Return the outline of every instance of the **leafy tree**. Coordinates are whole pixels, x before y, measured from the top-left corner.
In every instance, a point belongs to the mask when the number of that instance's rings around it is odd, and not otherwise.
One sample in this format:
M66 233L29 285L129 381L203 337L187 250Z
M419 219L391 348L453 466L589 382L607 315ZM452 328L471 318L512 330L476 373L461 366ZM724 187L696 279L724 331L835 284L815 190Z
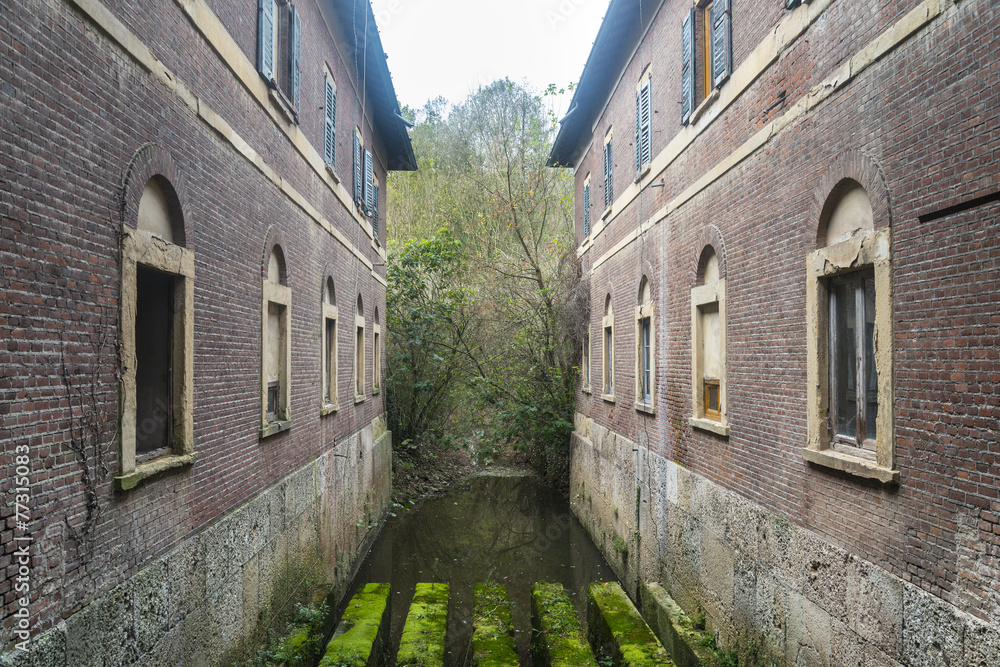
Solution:
M526 451L537 469L555 482L565 478L572 419L577 356L587 309L586 285L581 286L573 244L572 177L567 171L545 168L556 124L542 97L508 80L499 80L479 90L449 112L441 100L431 101L417 115L412 138L421 168L418 172L392 175L388 229L395 239L413 239L443 225L464 248L462 266L439 279L461 281L463 292L461 330L453 329L453 349L464 358L463 374L453 374L449 390L462 394L464 403L474 399L489 443L514 445ZM390 340L397 335L390 322ZM413 427L430 428L428 422Z

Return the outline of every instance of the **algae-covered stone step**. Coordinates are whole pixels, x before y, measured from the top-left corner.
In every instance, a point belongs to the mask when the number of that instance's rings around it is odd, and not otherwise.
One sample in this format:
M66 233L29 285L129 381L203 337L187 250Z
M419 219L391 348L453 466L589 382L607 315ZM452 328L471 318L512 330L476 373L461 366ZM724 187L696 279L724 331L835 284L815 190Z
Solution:
M445 655L445 643L448 613L449 584L418 583L406 620L396 660L396 666L429 667L443 667Z
M712 662L716 657L714 651L702 643L705 634L697 629L693 620L685 613L659 583L646 583L641 587L642 605L646 619L678 667L698 667Z
M490 583L475 584L474 592L473 639L473 667L517 667L519 662L513 630L509 601L506 586Z
M532 586L532 647L537 665L557 667L596 667L597 663L571 600L561 584L538 582Z
M674 662L639 613L634 605L617 582L596 582L588 587L588 621L590 642L599 653L611 657L614 667L625 667L674 666Z
M333 637L328 644L318 667L371 667L382 662L386 653L385 649L388 639L390 615L388 602L390 593L390 585L386 583L379 584L369 583L356 593L348 604L334 633Z

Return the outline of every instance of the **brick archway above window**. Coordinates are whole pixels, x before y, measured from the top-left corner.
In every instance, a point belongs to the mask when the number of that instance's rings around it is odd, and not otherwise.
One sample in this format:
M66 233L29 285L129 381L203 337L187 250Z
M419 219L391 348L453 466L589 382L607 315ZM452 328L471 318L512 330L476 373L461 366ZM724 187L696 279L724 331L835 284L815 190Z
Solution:
M718 262L719 274L719 279L723 281L726 277L726 251L721 232L715 225L707 225L703 229L696 242L696 251L693 255L691 273L693 279L691 284L700 284L700 279L701 261L706 247L711 247L714 251Z
M281 284L285 285L289 285L288 266L289 266L286 247L283 240L283 236L281 230L272 224L268 229L265 235L265 239L261 259L261 279L265 281L268 277L270 259L276 245L281 253Z
M158 176L174 218L181 221L179 238L174 239L175 244L191 249L186 242L187 233L190 227L189 218L185 213L190 211L186 181L169 151L155 144L147 143L137 149L125 170L125 175L122 186L120 207L122 225L134 228L138 225L140 202L147 183L151 179Z
M833 158L823 173L819 183L814 190L808 218L808 237L812 245L818 247L822 245L822 237L825 233L824 208L831 199L835 189L846 179L854 180L865 189L871 205L875 230L890 227L892 223L891 200L884 173L876 162L870 156L859 149L850 149L842 152Z

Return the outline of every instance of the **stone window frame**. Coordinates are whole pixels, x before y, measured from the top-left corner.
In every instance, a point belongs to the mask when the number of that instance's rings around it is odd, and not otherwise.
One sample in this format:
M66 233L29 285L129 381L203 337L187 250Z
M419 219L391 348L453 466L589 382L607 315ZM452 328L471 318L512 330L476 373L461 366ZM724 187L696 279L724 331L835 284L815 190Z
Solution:
M365 387L365 352L366 324L365 320L362 295L359 294L356 303L354 322L354 355L353 368L354 400L355 404L361 403L366 400Z
M261 356L261 405L259 438L264 439L282 432L290 430L293 424L291 413L291 318L292 290L287 284L287 257L276 235L268 245L264 258L262 285ZM278 404L279 408L273 420L268 420L268 396L269 390L267 378L268 324L269 307L273 304L284 308L285 362L279 381ZM270 281L268 267L271 256L276 250L281 253L281 263L279 282Z
M613 126L609 126L604 138L602 150L602 157L604 180L604 197L605 207L603 212L600 217L602 220L607 218L612 211L614 200L614 167L613 144Z
M614 373L615 367L614 358L615 346L614 317L612 297L610 291L606 296L602 328L602 400L611 403L615 402L615 390Z
M193 428L193 301L195 271L194 253L186 248L173 244L146 230L125 228L122 237L122 371L121 388L123 397L121 446L119 452L119 474L115 478L120 490L132 489L143 480L168 470L192 464L195 460ZM136 291L138 270L140 266L174 276L173 345L172 356L174 360L172 412L173 416L172 453L137 464L136 445Z
M326 416L339 410L338 378L339 370L339 311L336 305L336 290L330 295L331 290L335 285L332 276L328 274L323 283L321 302L321 387L325 387L325 393L321 395L321 404L320 408L321 416ZM333 334L331 341L328 334L329 324L332 320Z
M592 357L590 332L588 322L588 330L584 332L582 345L583 385L582 390L586 393L592 393L592 372L591 361Z
M373 353L372 374L372 394L377 396L381 391L381 352L380 348L381 342L381 332L379 310L376 305L374 313L374 319L372 327L372 349Z
M713 242L704 244L698 258L697 283L702 283L702 260L706 250L712 250L719 263L719 279L707 284L697 284L691 290L691 368L692 414L688 421L693 428L707 431L723 436L729 436L730 426L728 417L727 382L727 319L726 286L724 252L717 229L712 227L707 234ZM719 405L718 419L713 419L707 414L705 396L703 349L704 334L701 314L707 306L717 306L719 317L719 354L721 358L721 371L718 379Z
M803 458L810 463L856 477L893 485L900 483L900 471L896 468L894 418L894 352L892 264L892 204L886 179L879 165L861 149L851 148L832 156L814 192L807 222L815 240L814 249L807 254L806 271L807 383L807 443L800 451ZM831 445L829 422L829 306L827 283L828 277L868 268L873 269L876 286L875 363L879 373L878 388L879 416L876 423L875 459L866 452L844 452ZM872 216L871 229L856 232L825 247L828 223L845 185L851 182L863 188L868 197ZM878 346L878 341L888 341L887 345Z
M809 462L860 477L891 484L899 483L900 473L895 467L893 392L894 365L893 354L893 299L891 265L891 231L888 226L883 228L857 232L844 241L809 252L806 264L806 301L808 378L807 387L807 444L801 451L803 458ZM829 284L832 278L865 269L873 269L876 288L874 337L876 342L874 355L878 376L878 402L880 406L877 417L874 460L862 448L839 445L831 435L830 419ZM878 341L889 341L879 346Z
M122 190L120 207L124 221L121 240L120 351L120 438L118 452L118 473L114 478L117 490L128 491L147 479L167 471L192 466L196 459L193 432L193 357L195 254L188 246L183 212L187 207L186 182L168 150L154 144L146 144L136 151L129 163ZM139 464L136 459L136 363L135 332L137 272L140 265L174 276L173 344L174 348L172 453ZM148 231L138 229L140 204L148 182L155 178L166 198L168 207L175 222L174 236L178 243L171 243Z
M636 360L635 379L635 395L634 408L639 411L655 415L656 378L655 315L654 301L652 297L651 284L647 276L643 275L640 281L637 305L635 309L635 356ZM642 332L643 322L648 320L649 334L649 351L647 359L649 364L649 390L648 401L643 391L643 374L647 370L643 368L643 347Z

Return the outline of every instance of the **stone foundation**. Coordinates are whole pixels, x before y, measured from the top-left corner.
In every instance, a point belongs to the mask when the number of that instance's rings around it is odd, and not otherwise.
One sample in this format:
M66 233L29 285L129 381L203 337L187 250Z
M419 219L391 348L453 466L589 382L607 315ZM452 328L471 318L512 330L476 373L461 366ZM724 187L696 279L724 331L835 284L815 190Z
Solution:
M571 506L635 600L639 581L660 582L689 615L704 613L708 630L726 647L749 635L760 639L769 653L792 665L1000 665L1000 630L773 513L577 414L572 442L570 480Z
M14 650L0 657L0 664L37 667L85 667L91 665L141 665L145 667L224 664L245 654L252 654L269 623L281 617L300 598L308 598L310 586L331 585L339 599L365 549L377 533L377 522L389 507L391 484L391 435L382 416L367 427L139 570L136 574L41 635L31 639L29 652Z

